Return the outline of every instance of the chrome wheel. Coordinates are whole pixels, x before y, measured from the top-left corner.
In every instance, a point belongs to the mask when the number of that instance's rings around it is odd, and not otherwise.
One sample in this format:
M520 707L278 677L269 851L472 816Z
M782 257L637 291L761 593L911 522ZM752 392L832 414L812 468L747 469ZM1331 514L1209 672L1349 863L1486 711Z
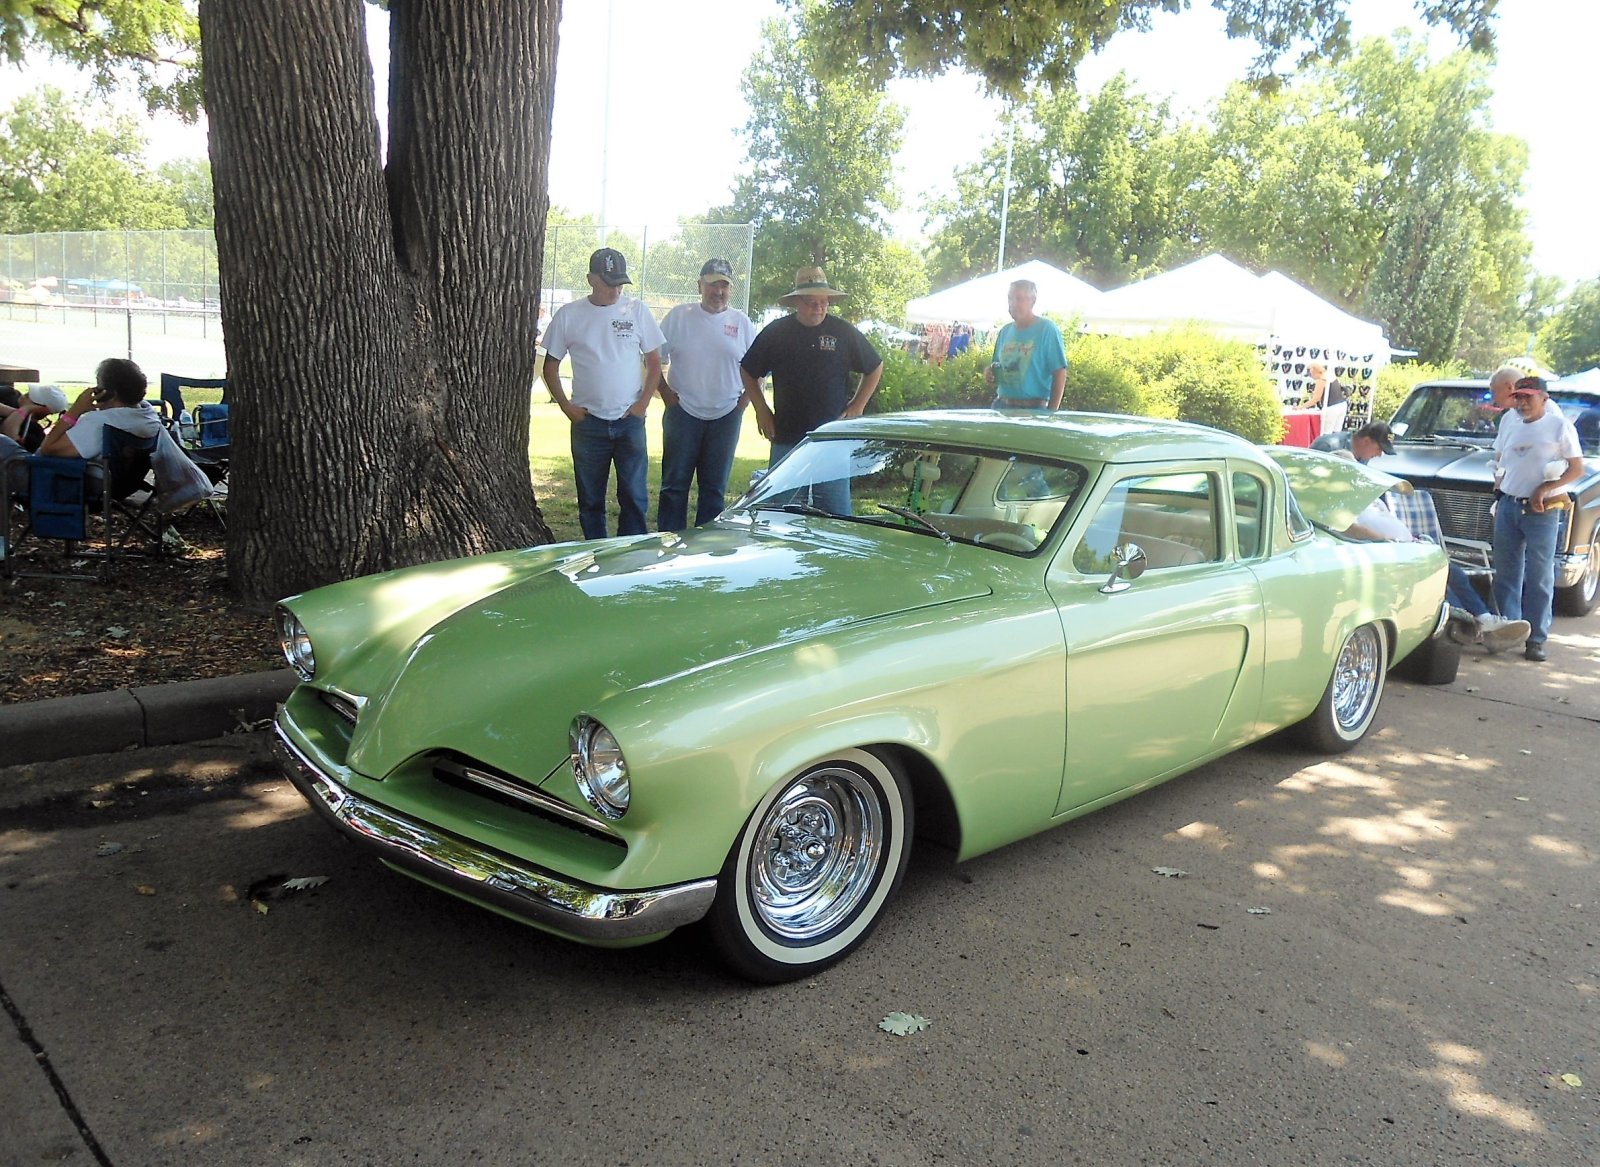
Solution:
M1360 731L1370 719L1381 692L1385 655L1379 632L1373 625L1366 625L1352 633L1343 646L1334 672L1332 710L1339 727L1344 732Z
M754 861L750 867L749 888L753 910L766 927L786 940L802 942L830 931L856 909L872 886L884 849L883 807L863 776L847 768L831 767L810 772L785 789L758 828Z
M1306 745L1325 753L1341 753L1349 750L1366 735L1374 720L1380 703L1387 675L1389 646L1385 633L1378 624L1365 624L1350 632L1340 647L1330 679L1315 710L1293 728L1295 733Z
M808 767L770 790L755 808L723 866L718 894L705 923L725 962L742 975L758 982L777 983L809 975L842 959L870 935L905 874L914 817L909 785L888 754L868 749L847 749Z

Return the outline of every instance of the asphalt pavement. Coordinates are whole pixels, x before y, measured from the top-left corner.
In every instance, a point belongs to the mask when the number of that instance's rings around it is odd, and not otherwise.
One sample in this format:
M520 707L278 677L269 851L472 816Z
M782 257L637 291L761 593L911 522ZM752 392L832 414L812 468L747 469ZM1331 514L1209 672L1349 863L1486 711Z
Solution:
M1600 1163L1600 961L1596 853L1600 830L1600 620L1558 622L1548 665L1468 652L1456 683L1435 689L1391 681L1374 733L1350 755L1322 760L1272 740L1091 816L962 865L924 847L879 933L849 961L811 980L763 990L729 979L690 932L634 950L594 950L550 938L393 873L335 837L271 768L264 733L0 769L0 1152L0 1164L918 1164L1519 1164L1560 1167ZM925 1031L894 1037L877 1024L896 1010L927 1018ZM327 881L286 892L297 876Z

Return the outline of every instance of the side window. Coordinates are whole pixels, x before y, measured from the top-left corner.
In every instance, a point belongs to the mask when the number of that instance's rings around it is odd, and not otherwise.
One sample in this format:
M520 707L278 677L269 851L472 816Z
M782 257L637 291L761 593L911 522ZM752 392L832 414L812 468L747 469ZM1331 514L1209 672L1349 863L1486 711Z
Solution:
M1232 477L1235 529L1239 558L1244 559L1256 558L1265 553L1267 525L1264 521L1267 486L1261 479L1247 473L1235 472Z
M1189 566L1216 560L1219 556L1215 479L1207 473L1131 477L1116 484L1105 498L1073 554L1074 568L1087 575L1108 572L1116 565L1115 548L1124 543L1135 543L1145 552L1150 570Z

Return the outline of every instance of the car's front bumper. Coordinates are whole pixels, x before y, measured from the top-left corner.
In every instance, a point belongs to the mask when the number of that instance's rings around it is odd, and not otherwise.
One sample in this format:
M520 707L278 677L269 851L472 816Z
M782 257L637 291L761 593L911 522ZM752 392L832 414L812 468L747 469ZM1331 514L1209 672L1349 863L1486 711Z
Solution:
M356 795L297 748L280 725L275 725L274 751L282 769L311 806L340 831L393 866L462 897L550 931L589 943L625 943L657 936L700 919L709 911L717 886L712 878L645 890L620 891L586 886L491 850Z

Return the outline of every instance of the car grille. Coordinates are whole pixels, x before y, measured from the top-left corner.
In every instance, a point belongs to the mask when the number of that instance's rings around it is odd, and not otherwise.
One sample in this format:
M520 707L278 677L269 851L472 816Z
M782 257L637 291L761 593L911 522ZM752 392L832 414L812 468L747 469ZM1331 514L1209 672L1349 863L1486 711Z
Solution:
M1489 511L1494 497L1489 492L1430 487L1431 492L1443 531L1447 538L1476 540L1490 544L1493 536L1493 519Z

